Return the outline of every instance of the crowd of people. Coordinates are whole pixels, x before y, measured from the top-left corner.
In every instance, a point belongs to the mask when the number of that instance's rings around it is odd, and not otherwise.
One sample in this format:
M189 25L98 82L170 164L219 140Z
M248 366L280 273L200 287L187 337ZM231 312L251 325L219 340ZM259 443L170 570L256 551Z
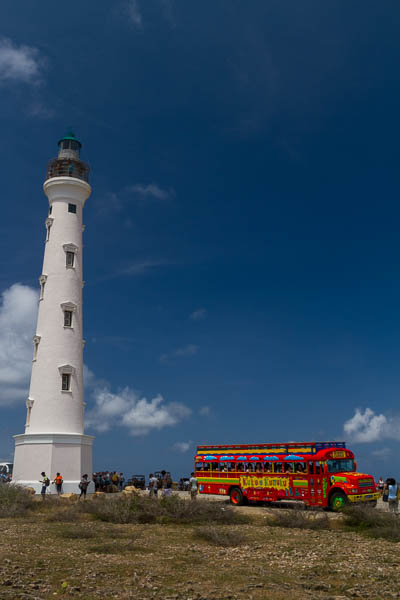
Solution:
M149 496L154 498L157 497L159 488L161 488L161 493L163 497L167 497L171 495L172 491L173 484L172 479L169 473L162 469L160 479L158 478L152 473L149 474ZM192 471L187 488L190 493L192 501L196 499L198 491L198 481L195 475Z
M104 492L108 493L118 491L122 491L124 487L125 482L125 478L122 472L118 473L117 471L104 471L93 473L92 477L95 487L95 492Z

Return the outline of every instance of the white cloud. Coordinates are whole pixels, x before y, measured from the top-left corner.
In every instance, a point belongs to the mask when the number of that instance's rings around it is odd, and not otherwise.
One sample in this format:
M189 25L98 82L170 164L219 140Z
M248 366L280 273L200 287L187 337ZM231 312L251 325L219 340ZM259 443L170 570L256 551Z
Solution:
M126 427L133 436L146 435L152 431L175 425L190 415L192 411L182 403L166 403L160 394L149 400L142 397L127 386L120 393L114 394L108 388L96 389L93 395L95 406L87 413L86 424L90 427L99 431L106 431L115 426Z
M0 405L5 405L20 401L27 397L32 363L33 349L33 337L35 330L38 306L38 291L30 287L18 283L3 291L0 308L0 330L1 334L0 355Z
M111 273L102 277L97 280L97 283L101 282L108 281L122 277L132 277L144 275L149 272L159 267L166 266L173 264L171 261L160 259L161 260L148 259L139 261L135 261L123 267L118 268Z
M392 450L391 449L387 447L383 447L383 448L378 449L371 452L372 455L377 458L383 460L387 459L391 456L392 452Z
M388 417L383 414L376 414L371 408L366 408L363 413L360 409L356 409L354 416L344 423L344 431L353 441L363 443L368 442L372 442L384 439L398 439L400 435L400 417Z
M152 269L169 264L167 261L161 260L153 260L149 259L146 260L135 262L120 270L118 272L119 275L125 275L132 276L141 275Z
M190 344L186 346L178 349L170 353L166 353L160 356L160 362L167 362L176 358L192 356L198 352L198 345Z
M43 59L39 56L39 51L35 48L23 45L19 46L15 45L12 41L3 37L0 41L0 82L20 82L32 84L38 84L41 80L41 74L43 63Z
M205 319L207 315L207 310L204 308L201 308L197 309L190 314L190 319L194 320L196 321Z
M186 453L192 446L193 444L192 440L190 440L186 442L178 442L174 443L173 448L177 451L182 453Z
M204 406L199 409L199 415L204 416L208 416L210 413L210 407L208 406Z
M51 119L55 117L56 111L48 106L44 103L40 101L34 101L31 105L27 107L27 112L29 116L45 119Z
M99 196L95 199L95 203L97 214L101 217L108 218L110 214L114 214L121 212L123 208L123 203L120 197L120 195L114 192L107 192L104 194Z
M96 378L94 373L89 368L85 363L83 366L83 377L84 387L89 389L96 385Z
M142 16L138 0L129 0L126 7L129 18L135 27L140 28L142 27Z
M162 188L154 182L150 184L137 184L130 186L125 189L129 192L133 193L143 199L154 199L163 201L168 199L175 194L174 190L171 188L167 190Z

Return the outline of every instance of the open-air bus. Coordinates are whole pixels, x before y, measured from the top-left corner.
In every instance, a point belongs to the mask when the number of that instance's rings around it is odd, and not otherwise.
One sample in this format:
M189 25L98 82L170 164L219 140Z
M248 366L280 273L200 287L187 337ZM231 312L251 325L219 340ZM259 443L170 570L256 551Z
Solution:
M357 472L357 465L352 451L346 448L345 442L305 442L301 443L202 446L198 446L195 458L195 472L201 494L215 494L229 496L232 503L238 505L251 501L274 502L284 500L298 500L309 506L316 506L339 509L348 502L367 502L375 506L379 496L373 476Z

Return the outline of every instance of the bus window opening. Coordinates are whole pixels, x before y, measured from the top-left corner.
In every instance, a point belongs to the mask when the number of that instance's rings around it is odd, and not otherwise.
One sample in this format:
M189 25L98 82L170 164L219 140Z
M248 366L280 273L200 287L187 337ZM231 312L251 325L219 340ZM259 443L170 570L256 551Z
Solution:
M327 460L328 468L328 473L349 472L354 472L355 470L354 459L341 459L337 460Z

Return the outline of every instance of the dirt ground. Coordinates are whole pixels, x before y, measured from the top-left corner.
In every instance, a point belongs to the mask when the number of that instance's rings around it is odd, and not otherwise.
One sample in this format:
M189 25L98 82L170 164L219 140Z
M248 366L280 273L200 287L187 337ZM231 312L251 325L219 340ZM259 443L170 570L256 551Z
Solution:
M1 520L0 559L0 600L16 599L39 600L58 597L89 600L99 598L185 600L226 600L230 599L279 600L295 598L306 599L344 600L350 598L366 598L373 599L400 598L400 544L381 540L372 540L351 532L290 529L267 526L268 515L286 508L267 508L251 506L235 509L251 517L250 524L217 525L220 532L235 531L243 541L236 547L215 546L196 537L196 526L182 525L118 525L90 520L79 522L49 522L46 512L35 513L28 517ZM333 513L330 518L335 520L341 517Z

